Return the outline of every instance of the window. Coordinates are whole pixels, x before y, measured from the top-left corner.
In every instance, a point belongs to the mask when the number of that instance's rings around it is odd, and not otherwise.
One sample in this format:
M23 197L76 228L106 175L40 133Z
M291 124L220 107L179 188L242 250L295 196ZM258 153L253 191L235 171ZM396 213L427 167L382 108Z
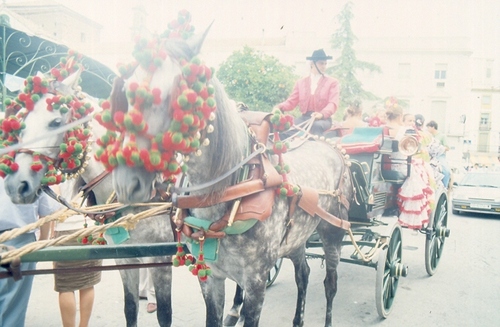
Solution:
M435 71L435 79L439 79L443 80L446 79L447 65L445 64L436 64Z
M486 68L486 74L485 74L488 79L492 77L492 69L490 68Z
M440 88L444 87L447 73L447 64L436 64L435 66L434 77L435 81L436 79L436 86Z
M481 109L491 109L491 96L489 95L485 95L481 96Z
M490 113L481 113L480 118L479 129L482 131L489 130L491 129L490 118Z
M408 80L411 78L411 65L408 63L399 63L398 70L398 75L399 79Z

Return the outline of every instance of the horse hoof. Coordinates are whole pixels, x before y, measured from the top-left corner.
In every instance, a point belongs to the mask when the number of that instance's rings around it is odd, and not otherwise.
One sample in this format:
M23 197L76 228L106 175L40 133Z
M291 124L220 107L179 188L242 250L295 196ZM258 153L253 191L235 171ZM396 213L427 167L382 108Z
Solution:
M224 320L223 325L225 327L234 327L238 321L239 317L237 316L232 315L228 314Z

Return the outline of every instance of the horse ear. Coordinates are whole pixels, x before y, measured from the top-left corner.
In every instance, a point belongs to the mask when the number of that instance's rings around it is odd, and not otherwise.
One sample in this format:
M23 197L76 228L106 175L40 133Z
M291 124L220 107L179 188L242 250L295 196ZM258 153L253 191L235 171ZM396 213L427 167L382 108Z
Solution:
M210 29L214 22L213 20L212 22L207 28L203 34L194 35L186 41L192 52L194 56L198 54L201 50L204 41Z
M61 84L66 86L70 88L71 89L75 89L79 84L80 77L82 72L82 70L81 68L77 70L77 71L70 75L61 82Z

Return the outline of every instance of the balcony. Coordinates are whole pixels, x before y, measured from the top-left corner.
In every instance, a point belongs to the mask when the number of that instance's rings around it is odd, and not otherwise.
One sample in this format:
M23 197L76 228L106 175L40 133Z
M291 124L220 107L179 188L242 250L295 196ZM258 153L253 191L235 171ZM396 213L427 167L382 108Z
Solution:
M491 129L491 123L486 123L488 124L479 124L479 130L482 131L490 131Z

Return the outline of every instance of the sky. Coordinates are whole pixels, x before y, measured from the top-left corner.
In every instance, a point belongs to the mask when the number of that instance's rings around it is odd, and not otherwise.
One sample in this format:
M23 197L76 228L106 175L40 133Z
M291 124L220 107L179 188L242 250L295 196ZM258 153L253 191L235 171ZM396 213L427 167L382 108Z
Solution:
M289 33L306 32L315 32L320 38L328 39L338 27L336 17L347 1L342 0L162 0L55 0L103 25L102 41L112 41L130 29L132 22L132 7L143 5L148 16L147 27L151 32L162 32L181 9L187 9L192 13L193 23L198 30L202 30L213 22L209 37L217 39L245 38L276 37L285 36ZM474 39L476 50L500 56L500 20L498 16L500 9L500 1L490 0L353 0L353 31L358 38L387 37L469 36Z
M263 32L268 36L277 36L284 35L291 31L303 28L320 31L325 30L325 23L331 26L335 15L340 9L343 1L336 1L316 0L313 7L310 1L296 1L271 0L267 1L255 0L233 0L229 1L219 0L141 0L110 0L102 1L88 0L84 2L77 0L58 0L63 4L102 24L106 27L116 31L130 26L133 6L143 5L148 15L148 28L154 32L160 32L164 30L169 21L176 17L179 10L186 9L191 12L196 26L207 26L213 21L215 22L211 30L211 36L218 38L251 37L261 37ZM309 18L306 20L296 19L301 16ZM102 37L109 37L111 33L104 33Z

